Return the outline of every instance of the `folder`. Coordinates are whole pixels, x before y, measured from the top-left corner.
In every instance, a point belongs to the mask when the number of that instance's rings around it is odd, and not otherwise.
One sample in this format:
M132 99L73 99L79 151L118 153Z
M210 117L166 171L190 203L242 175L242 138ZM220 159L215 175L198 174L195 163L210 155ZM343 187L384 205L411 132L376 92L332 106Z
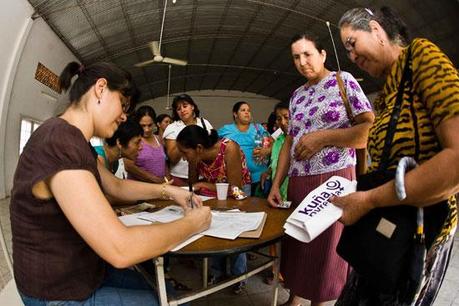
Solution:
M237 237L239 238L255 238L255 239L260 237L262 233L266 221L267 215L266 211L263 216L263 218L260 224L257 229L251 231L247 231L242 233Z

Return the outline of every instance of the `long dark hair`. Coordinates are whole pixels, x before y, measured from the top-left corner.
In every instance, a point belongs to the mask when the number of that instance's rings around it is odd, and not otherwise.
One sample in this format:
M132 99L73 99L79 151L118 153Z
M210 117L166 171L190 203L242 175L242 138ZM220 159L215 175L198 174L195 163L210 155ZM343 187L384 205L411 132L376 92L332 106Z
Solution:
M139 123L133 117L129 117L126 121L120 124L118 128L115 132L113 136L104 140L108 146L112 147L116 145L118 140L123 147L126 147L131 139L135 137L143 135L143 130Z
M138 123L144 116L148 116L152 118L154 124L155 122L156 124L156 114L153 108L153 107L147 105L143 105L136 110L135 115L135 119L136 119Z
M205 149L211 148L219 140L217 130L213 129L211 130L210 134L203 128L197 125L189 125L184 128L178 135L176 139L177 143L179 143L182 147L187 148L196 149L198 145L202 145Z
M112 91L119 91L126 97L132 97L137 98L138 91L132 81L132 77L128 72L123 70L112 63L104 62L95 63L85 67L76 62L70 62L64 69L59 77L59 82L60 88L66 91L70 88L69 95L70 103L78 103L83 95L95 84L98 79L103 78L107 79L107 87ZM72 84L71 80L75 75L79 75ZM131 101L131 109L134 103L137 101Z

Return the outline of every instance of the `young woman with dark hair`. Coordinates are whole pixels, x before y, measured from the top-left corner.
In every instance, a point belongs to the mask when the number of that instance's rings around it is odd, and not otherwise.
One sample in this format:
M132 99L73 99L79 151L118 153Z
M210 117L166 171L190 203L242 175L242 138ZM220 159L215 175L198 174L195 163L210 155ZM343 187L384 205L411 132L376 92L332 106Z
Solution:
M163 135L165 130L170 123L172 123L172 119L170 115L166 114L161 114L157 116L156 121L156 125L157 129L155 132L155 134L159 136L159 138L163 144L164 146L164 142Z
M10 207L13 245L14 275L19 293L26 305L92 303L104 305L158 305L157 296L139 274L126 268L132 265L163 254L192 235L209 227L211 217L209 208L203 207L201 200L194 196L195 210L188 207L190 193L180 188L164 184L158 185L118 179L98 161L89 143L90 137L110 138L126 118L126 113L130 108L128 97L132 87L129 75L112 63L96 63L86 67L72 61L64 70L60 77L62 90L70 87L72 77L77 77L70 89L70 104L60 117L48 119L33 133L20 156L15 175ZM156 198L171 198L185 209L185 217L173 223L126 227L117 218L104 194L126 201Z
M170 179L168 166L167 165L166 156L164 147L158 136L153 133L153 129L156 121L156 114L154 110L151 106L145 105L135 111L135 118L142 128L143 129L142 138L142 147L136 159L132 160L125 159L124 161L126 169L130 178L152 183L162 183Z
M251 187L244 190L247 195L255 195L255 192L259 185L261 174L267 170L267 164L256 161L269 157L271 151L270 147L265 148L257 147L255 141L257 134L262 137L267 132L266 131L261 124L251 123L252 119L250 105L244 101L239 101L233 105L232 114L234 123L224 125L223 127L218 130L219 136L231 139L232 140L239 144L247 159L248 167L250 171L252 184Z
M197 125L204 128L209 131L213 128L209 121L199 116L200 112L197 105L189 95L185 94L182 94L174 97L172 105L172 118L174 122L168 125L163 135L165 142L166 150L170 165L170 171L171 175L174 180L174 185L183 186L187 185L188 179L188 164L178 149L176 143L177 136L186 126L193 125Z
M132 160L136 159L142 146L141 143L143 131L140 125L132 118L128 118L125 122L121 123L117 130L115 132L112 137L106 138L102 146L95 146L94 148L98 155L98 160L110 171L115 174L118 168L118 162L120 158L126 158Z
M218 137L217 131L212 129L210 136L207 131L196 125L191 125L184 128L179 134L177 138L177 143L178 149L190 164L194 165L193 169L197 169L199 175L203 177L203 180L194 184L194 188L203 194L216 197L216 190L215 183L226 182L241 189L244 186L250 184L250 174L247 167L245 157L238 144L226 138L220 139Z

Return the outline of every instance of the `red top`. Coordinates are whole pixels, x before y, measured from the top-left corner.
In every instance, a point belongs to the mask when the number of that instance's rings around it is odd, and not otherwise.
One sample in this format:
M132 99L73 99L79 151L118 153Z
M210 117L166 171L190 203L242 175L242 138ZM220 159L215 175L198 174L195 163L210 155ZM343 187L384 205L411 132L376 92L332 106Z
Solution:
M227 138L222 138L220 148L216 158L212 163L208 164L202 161L198 163L198 171L200 175L204 178L204 181L211 183L215 183L228 182L227 173L227 169L225 161L225 152L227 145L231 140ZM241 157L242 171L241 175L242 177L242 184L243 186L251 183L250 174L247 165L246 159L244 153L240 150ZM216 196L216 191L206 191L206 195L212 196Z

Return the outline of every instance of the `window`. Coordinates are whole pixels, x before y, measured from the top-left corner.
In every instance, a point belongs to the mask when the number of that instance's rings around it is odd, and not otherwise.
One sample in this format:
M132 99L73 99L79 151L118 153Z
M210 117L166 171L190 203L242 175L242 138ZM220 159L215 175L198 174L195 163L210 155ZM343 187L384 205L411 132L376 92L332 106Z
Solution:
M20 137L19 154L21 154L24 148L32 133L40 126L41 122L40 122L36 120L23 118L22 120L21 118Z

